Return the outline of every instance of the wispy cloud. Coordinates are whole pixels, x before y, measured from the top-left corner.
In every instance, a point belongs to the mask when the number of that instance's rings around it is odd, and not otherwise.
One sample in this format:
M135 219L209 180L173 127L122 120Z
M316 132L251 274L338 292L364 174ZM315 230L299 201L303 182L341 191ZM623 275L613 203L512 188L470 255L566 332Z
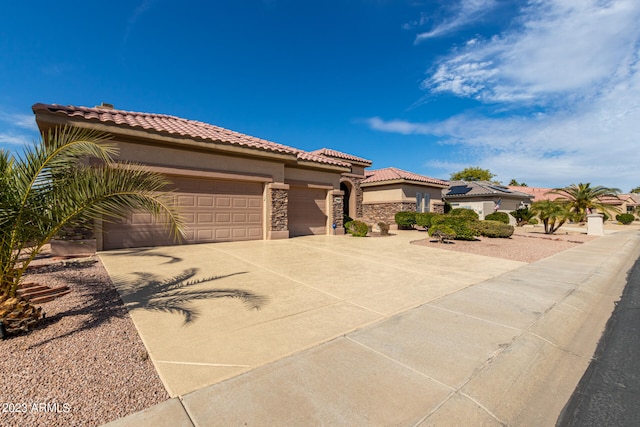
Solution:
M33 115L24 114L8 113L0 111L0 121L14 127L25 129L32 131L37 131L37 126Z
M447 13L447 17L437 24L431 30L417 34L414 42L418 43L427 39L439 37L446 35L466 26L475 21L496 7L498 1L494 0L458 0L460 1L450 3L450 9ZM423 25L432 20L428 16L423 14L419 20L405 25L404 28L408 29L419 25Z
M149 10L156 0L142 0L134 10L132 14L128 17L127 26L123 38L123 42L125 45L128 41L133 29L142 15Z
M9 145L23 146L31 142L31 139L23 135L17 135L4 133L0 133L0 145L6 144Z
M480 115L477 111L463 113L445 120L420 123L398 120L369 119L368 124L372 129L403 134L424 134L438 137L442 143L458 144L472 150L477 156L475 163L489 168L503 180L514 178L536 182L540 185L562 185L577 181L627 188L640 184L636 170L640 160L637 137L640 133L640 25L640 3L635 0L585 0L578 2L563 0L531 0L514 21L509 31L484 39L474 39L461 48L457 48L434 64L422 86L430 95L447 94L477 100L501 113L490 116ZM430 167L446 167L447 162L437 161L429 163Z

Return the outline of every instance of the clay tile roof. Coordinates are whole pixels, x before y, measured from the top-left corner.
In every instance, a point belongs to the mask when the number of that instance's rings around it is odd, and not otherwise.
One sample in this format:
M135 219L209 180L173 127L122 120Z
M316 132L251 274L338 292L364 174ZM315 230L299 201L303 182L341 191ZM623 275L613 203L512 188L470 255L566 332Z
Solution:
M298 149L240 133L202 122L161 114L147 113L119 110L108 107L92 107L65 106L54 104L43 104L39 103L32 106L34 113L38 111L46 111L51 113L98 121L105 123L112 123L119 126L144 129L151 131L222 143L266 151L293 155L300 159L313 162L346 167L350 166L344 162L315 154L307 153Z
M370 166L372 163L371 161L366 159L349 154L330 149L326 148L315 150L311 152L311 153L345 160L355 162L366 164Z
M299 151L297 154L297 158L301 160L310 161L318 163L322 163L344 167L348 167L352 166L349 163L341 161L337 159L332 158L317 154L315 152L311 152Z
M400 180L425 183L432 184L437 186L448 187L448 182L446 181L417 174L392 167L382 169L369 171L365 171L366 179L362 181L363 184L368 183L381 183L387 181L396 181Z
M552 201L563 197L558 194L547 194L553 189L549 188L545 188L522 186L507 186L510 190L528 194L533 196L533 202L544 200L550 200Z

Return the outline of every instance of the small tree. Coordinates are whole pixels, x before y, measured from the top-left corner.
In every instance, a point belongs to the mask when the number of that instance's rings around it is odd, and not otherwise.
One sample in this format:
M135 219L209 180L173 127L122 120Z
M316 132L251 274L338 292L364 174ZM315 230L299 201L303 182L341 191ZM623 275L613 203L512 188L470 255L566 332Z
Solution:
M537 214L544 225L545 230L545 234L553 234L568 220L572 218L573 216L567 204L558 201L544 200L532 203L531 211Z
M468 167L460 171L452 174L450 178L453 181L459 180L470 181L490 181L496 176L487 169L483 169L479 167Z
M519 182L515 179L511 179L511 180L508 185L511 186L520 186L527 187L527 184L523 182Z
M629 192L633 193L637 193L640 194L640 186L634 188Z
M600 200L605 197L612 197L616 198L620 191L618 188L610 188L601 186L591 187L590 183L580 183L561 188L555 188L549 192L553 194L557 194L561 196L558 200L566 203L570 211L576 214L575 221L585 222L588 211L596 209L611 216L614 213L618 213L618 208L604 203Z

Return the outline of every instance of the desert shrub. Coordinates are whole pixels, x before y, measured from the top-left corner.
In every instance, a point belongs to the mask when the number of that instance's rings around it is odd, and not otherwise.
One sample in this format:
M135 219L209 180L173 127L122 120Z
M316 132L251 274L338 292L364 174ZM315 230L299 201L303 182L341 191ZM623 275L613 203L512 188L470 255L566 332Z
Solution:
M535 225L536 225L540 222L535 218L532 218L528 220L528 224Z
M389 234L389 226L387 223L383 222L380 222L377 224L380 230L380 235L384 236L388 236Z
M356 237L364 237L368 234L369 229L368 225L361 221L355 220L347 223L345 227L348 233Z
M416 225L426 228L427 228L431 227L432 223L432 219L433 217L441 215L433 212L425 212L423 213L417 213L416 216Z
M456 238L456 234L455 230L451 227L447 225L441 224L437 224L430 227L428 232L430 237L436 238L441 242L448 240L452 240Z
M509 213L516 219L516 226L522 226L526 224L534 224L533 220L535 219L535 213L528 208L530 207L523 207ZM535 223L537 223L537 219L536 221Z
M486 237L493 238L507 238L511 236L514 232L514 227L510 225L504 223L500 221L490 220L484 220L479 222L479 227L481 235Z
M509 214L508 214L504 212L494 212L490 214L485 216L484 220L498 221L505 224L509 224Z
M412 228L416 223L416 212L408 211L403 211L395 214L394 220L399 227L403 229L408 229Z
M439 225L449 226L454 231L456 235L455 239L460 240L473 240L480 235L478 220L466 218L462 216L440 215L432 218L432 227Z
M616 215L616 220L622 224L627 225L634 221L634 215L626 213L622 213L624 214L620 214Z
M451 204L447 201L445 201L444 204L444 213L447 214L453 209Z
M459 217L461 217L473 220L478 220L479 218L478 214L474 211L470 209L460 208L455 208L455 209L450 210L449 215Z
M609 215L605 213L602 213L603 217L603 222L605 222L610 219Z

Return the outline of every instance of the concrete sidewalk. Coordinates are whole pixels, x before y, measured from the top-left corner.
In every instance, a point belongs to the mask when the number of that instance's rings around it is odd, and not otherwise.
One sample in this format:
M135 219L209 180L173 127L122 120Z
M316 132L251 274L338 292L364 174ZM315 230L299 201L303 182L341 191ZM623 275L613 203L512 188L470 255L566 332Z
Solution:
M277 296L286 277L304 290L284 293L309 301L310 289L334 300L302 311L295 297L281 302L299 307L287 327L276 331L268 340L292 333L294 324L303 330L322 330L319 336L300 335L294 346L276 344L277 352L264 354L258 331L271 334L271 328L257 329L252 320L234 330L254 330L246 347L235 356L238 361L255 346L260 355L239 375L233 373L209 386L195 389L147 410L116 421L109 426L156 425L160 426L300 425L552 425L586 369L605 324L625 284L626 273L640 254L640 233L636 231L608 235L533 264L525 264L436 250L406 244L401 235L396 239L294 239L274 251L279 242L259 242L267 248L263 253L248 245L214 245L214 250L255 266L276 266L270 270L278 279L265 288ZM320 262L345 258L343 282L324 284L327 276L306 271L307 279L293 266L306 255ZM133 310L131 314L153 358L144 322L149 310ZM369 259L362 281L348 271L349 264ZM439 288L425 270L432 270L438 279L458 274ZM339 309L307 318L303 313L330 306ZM394 245L399 253L385 253L370 245ZM110 272L117 257L116 253L102 255ZM125 288L132 278L119 277L117 286ZM349 244L349 257L335 244ZM314 323L329 316L336 316L334 322ZM210 348L219 358L219 341ZM291 256L290 263L278 261L280 256ZM345 285L355 281L355 291Z

